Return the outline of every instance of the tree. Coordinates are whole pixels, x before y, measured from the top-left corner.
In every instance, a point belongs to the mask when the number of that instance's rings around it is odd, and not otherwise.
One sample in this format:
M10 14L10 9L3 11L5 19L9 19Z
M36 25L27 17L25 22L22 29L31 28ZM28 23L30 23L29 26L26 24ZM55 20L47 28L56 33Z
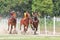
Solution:
M36 11L36 10L42 13L40 14L43 15L49 15L53 14L53 5L52 0L33 0L32 4L33 2L32 7L32 11Z
M7 12L8 14L11 9L12 7L13 9L16 5L21 3L23 1L19 0L0 0L0 14L4 14L2 15L6 14L7 16Z
M3 15L5 14L8 15L11 10L15 10L17 12L18 11L23 12L27 10L31 12L32 8L31 9L32 1L33 0L0 0L0 14L4 14Z

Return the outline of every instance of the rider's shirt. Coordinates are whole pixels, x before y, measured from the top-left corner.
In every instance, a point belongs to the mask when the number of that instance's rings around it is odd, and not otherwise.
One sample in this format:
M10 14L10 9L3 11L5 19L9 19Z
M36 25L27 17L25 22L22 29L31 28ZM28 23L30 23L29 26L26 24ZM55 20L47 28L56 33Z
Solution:
M28 13L24 13L24 21L25 19L30 17L30 14Z
M13 17L16 18L16 13L15 14L14 12Z
M24 18L26 18L26 13L24 13Z
M16 18L16 13L11 13L11 17L13 18Z

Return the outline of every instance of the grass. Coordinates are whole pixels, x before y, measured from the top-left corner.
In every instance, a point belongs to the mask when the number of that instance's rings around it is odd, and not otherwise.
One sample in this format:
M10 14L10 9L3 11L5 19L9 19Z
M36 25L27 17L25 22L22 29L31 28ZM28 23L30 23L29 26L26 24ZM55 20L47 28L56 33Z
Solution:
M5 35L1 36L0 34L0 40L60 40L60 39L59 35L58 37L56 36L51 37L53 36L27 36L23 35L25 36L17 35Z

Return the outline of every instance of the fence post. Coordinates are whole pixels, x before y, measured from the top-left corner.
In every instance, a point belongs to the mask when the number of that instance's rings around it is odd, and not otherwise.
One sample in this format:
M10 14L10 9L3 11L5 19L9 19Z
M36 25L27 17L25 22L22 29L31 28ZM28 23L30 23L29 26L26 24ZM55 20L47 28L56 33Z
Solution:
M45 33L47 36L47 31L46 20L46 16L44 17L45 21Z
M40 33L40 17L39 19L39 35Z
M53 33L55 36L55 15L53 18Z

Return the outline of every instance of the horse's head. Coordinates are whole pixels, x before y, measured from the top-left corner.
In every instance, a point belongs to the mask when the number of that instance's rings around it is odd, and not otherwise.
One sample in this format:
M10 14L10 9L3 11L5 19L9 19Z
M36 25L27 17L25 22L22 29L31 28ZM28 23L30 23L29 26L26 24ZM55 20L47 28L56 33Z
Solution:
M10 16L14 17L15 19L16 17L16 12L14 11L13 10L10 14Z
M37 20L37 17L34 17L34 20Z

